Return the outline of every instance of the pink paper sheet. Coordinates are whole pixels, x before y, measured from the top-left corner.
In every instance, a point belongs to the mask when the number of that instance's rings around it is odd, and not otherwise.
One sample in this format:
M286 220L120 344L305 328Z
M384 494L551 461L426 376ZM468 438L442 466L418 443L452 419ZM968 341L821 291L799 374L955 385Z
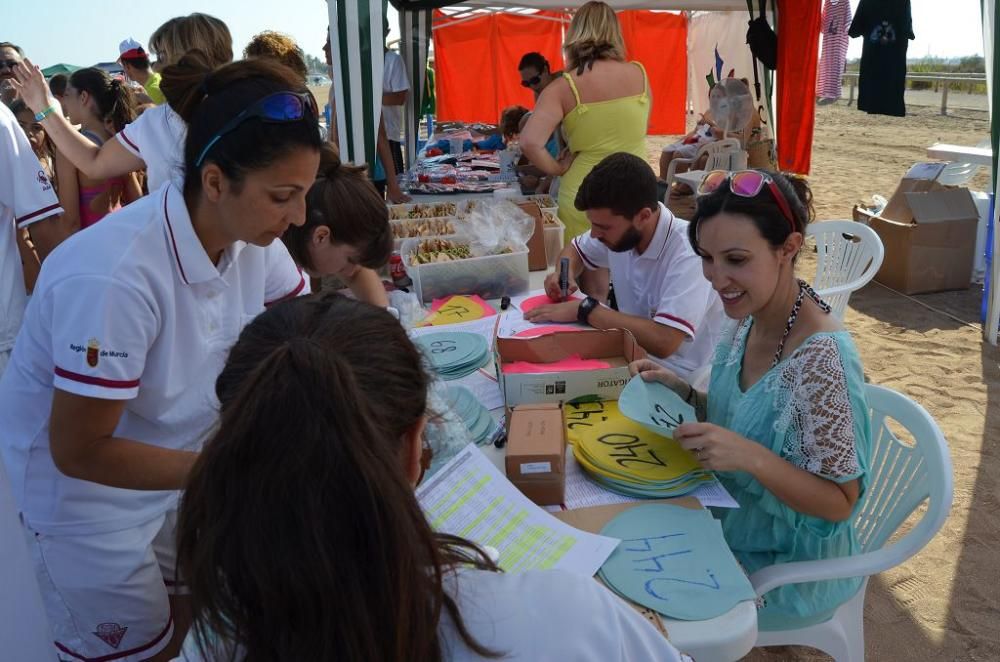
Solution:
M546 293L525 299L519 306L522 312L523 313L527 313L536 307L558 303L558 301L553 301ZM583 298L581 297L573 295L567 300L580 300Z
M519 374L542 373L569 371L585 371L610 368L610 364L602 360L590 359L583 359L577 354L559 361L548 363L535 363L523 361L516 361L503 365L502 371L506 374Z
M519 332L514 334L514 337L529 338L551 333L568 332L576 332L587 331L584 329L570 326L550 325L525 329Z

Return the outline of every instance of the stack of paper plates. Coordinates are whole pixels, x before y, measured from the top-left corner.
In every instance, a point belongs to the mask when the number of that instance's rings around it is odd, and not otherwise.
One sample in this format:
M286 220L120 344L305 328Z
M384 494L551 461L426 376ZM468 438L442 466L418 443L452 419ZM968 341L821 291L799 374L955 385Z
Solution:
M423 335L416 338L415 342L423 351L435 371L445 380L459 379L472 373L489 362L490 357L489 346L485 338L478 334L463 332L442 332Z
M703 483L715 480L711 473L703 469L690 452L685 450L673 439L656 434L646 427L622 415L616 402L592 403L601 409L584 419L574 420L571 406L567 411L568 438L572 443L575 458L592 479L610 490L631 496L650 498L667 498L687 494Z
M446 397L452 409L467 427L474 442L478 445L484 445L491 442L498 431L499 425L490 413L476 398L470 390L462 386L453 386L448 388Z

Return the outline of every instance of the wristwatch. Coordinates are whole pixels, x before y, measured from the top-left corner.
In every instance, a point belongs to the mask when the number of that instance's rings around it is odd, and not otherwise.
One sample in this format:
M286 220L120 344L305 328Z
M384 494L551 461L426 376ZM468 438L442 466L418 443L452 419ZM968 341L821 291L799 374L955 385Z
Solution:
M578 308L577 321L583 324L588 324L588 319L593 310L599 306L599 302L594 297L587 296L580 304Z

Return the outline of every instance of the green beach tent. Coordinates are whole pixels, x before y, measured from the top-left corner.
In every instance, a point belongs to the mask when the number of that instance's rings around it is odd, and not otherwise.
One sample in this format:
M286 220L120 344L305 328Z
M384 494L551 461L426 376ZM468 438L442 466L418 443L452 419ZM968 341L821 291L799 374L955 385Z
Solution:
M78 66L63 63L59 63L42 69L42 73L46 78L50 78L55 75L60 74L70 74L82 68Z

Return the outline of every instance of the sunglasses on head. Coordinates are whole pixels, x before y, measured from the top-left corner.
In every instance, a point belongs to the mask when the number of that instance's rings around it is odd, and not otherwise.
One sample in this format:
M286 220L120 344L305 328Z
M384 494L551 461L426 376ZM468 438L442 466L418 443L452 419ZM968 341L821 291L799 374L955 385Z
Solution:
M521 81L521 85L526 88L532 87L538 85L541 81L541 73L529 79Z
M208 142L199 155L194 164L196 168L201 165L211 149L220 139L240 126L246 121L256 118L264 122L277 123L283 123L299 121L307 117L307 112L315 119L318 114L314 98L307 92L298 92L284 91L269 95L255 102L223 126Z
M728 181L730 193L745 198L755 198L767 186L774 200L793 231L797 231L797 224L788 201L771 176L764 172L756 170L744 170L731 172L724 170L713 170L706 174L698 188L697 192L699 196L713 193Z
M0 60L0 68L4 68L13 69L20 61L14 60Z

